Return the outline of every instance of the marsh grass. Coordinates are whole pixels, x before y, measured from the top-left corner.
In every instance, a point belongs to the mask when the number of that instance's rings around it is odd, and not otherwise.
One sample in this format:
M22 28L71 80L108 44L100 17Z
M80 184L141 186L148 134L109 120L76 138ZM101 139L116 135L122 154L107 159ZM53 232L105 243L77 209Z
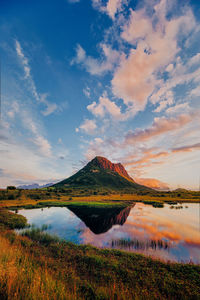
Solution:
M157 250L155 249L162 250L160 249L169 250L170 246L170 243L166 241L162 240L151 240L143 241L136 239L119 239L117 240L112 240L111 242L112 248L116 248L115 247L126 250L134 249L137 250L142 250L151 249Z
M7 210L3 209L0 209L0 224L3 224L11 229L18 228L26 228L24 227L28 226L26 218L24 216L18 215L12 213Z
M44 229L36 228L33 228L22 231L21 235L27 237L29 237L31 240L36 241L42 244L47 245L51 244L52 243L57 243L62 241L57 237L58 236L47 234L48 233L44 232Z
M36 300L43 299L74 299L71 292L68 291L65 286L62 282L55 279L47 269L37 265L32 256L24 251L24 247L14 243L12 244L4 237L0 236L0 299L8 299L12 300L25 299L32 299Z

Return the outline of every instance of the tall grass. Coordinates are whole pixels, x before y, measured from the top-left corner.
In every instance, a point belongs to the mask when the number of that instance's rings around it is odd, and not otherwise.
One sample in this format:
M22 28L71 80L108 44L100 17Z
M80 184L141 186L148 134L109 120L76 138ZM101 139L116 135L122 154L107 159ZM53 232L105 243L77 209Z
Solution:
M0 299L4 300L5 299L11 300L26 299L40 300L41 299L47 300L48 299L75 299L62 282L55 279L47 269L48 268L42 268L35 263L32 257L25 252L23 247L15 244L11 245L7 239L1 236L0 237Z

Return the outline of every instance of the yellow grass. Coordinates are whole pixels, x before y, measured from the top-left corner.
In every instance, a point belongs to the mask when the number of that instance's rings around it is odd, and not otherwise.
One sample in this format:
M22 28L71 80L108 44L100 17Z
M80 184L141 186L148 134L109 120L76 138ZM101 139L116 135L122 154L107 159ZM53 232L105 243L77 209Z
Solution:
M67 201L72 197L72 201L69 202L103 202L119 200L122 201L133 201L137 202L148 201L155 201L162 202L160 201L166 202L170 201L170 202L174 201L175 202L191 202L195 203L200 201L199 199L184 198L184 199L176 197L164 196L166 197L158 197L146 195L123 194L98 195L84 196L70 196L62 195L61 193L59 201L56 197L55 197L44 199L39 200L39 202L47 202L45 201L52 202L62 202L60 203ZM21 197L14 200L1 200L0 203L0 208L7 207L7 208L12 207L18 207L27 205L31 204L32 205L36 205L38 202L38 200L31 199L25 196L27 195L23 193Z
M0 235L0 288L1 292L0 299L16 300L21 299L23 294L23 299L43 300L54 299L75 299L74 297L72 298L66 290L66 288L63 283L52 278L51 274L46 269L35 265L33 261L31 256L24 252L24 249L18 245L11 245L7 239Z

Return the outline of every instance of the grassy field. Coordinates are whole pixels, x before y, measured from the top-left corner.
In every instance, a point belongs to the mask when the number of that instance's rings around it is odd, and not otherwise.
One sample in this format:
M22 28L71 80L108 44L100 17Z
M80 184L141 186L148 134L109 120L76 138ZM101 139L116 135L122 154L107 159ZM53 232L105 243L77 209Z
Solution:
M176 203L189 202L200 202L200 193L181 190L177 190L176 192L162 193L154 195L150 194L145 195L133 194L118 194L112 193L104 195L102 194L92 194L84 195L81 191L83 190L76 191L70 190L59 190L61 191L53 190L19 190L0 190L0 208L15 208L24 207L29 208L47 206L66 206L77 203L79 204L84 203L88 205L91 203L98 205L119 205L126 206L134 202L142 202L156 206L162 207L166 203L172 204ZM85 193L88 191L86 189Z
M148 258L141 255L115 250L99 249L88 245L80 246L70 243L62 241L36 229L28 230L24 236L16 235L12 229L14 227L22 227L26 226L26 219L2 209L0 211L0 299L93 299L200 299L200 266L190 265L192 264L165 263Z

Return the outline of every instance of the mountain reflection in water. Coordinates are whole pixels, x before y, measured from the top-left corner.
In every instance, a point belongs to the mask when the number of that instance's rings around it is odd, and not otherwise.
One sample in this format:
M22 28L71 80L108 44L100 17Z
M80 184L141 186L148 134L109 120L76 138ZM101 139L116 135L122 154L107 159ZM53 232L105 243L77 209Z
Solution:
M169 260L177 262L192 262L196 264L200 264L200 242L199 219L199 203L192 203L182 204L183 209L171 209L169 204L165 204L163 208L155 208L149 205L142 203L136 203L135 205L126 207L104 207L100 205L97 207L84 205L65 207L53 207L41 209L37 209L19 210L19 214L25 215L29 223L41 228L43 224L48 225L47 233L58 235L63 239L79 244L90 244L102 248L113 248L126 250L140 253L168 261Z
M68 207L76 216L82 220L85 224L93 233L98 234L105 233L112 228L113 225L123 225L126 221L132 208L136 205L134 204L125 208L118 207L116 208L92 208L92 213L90 208L81 206L72 206Z

